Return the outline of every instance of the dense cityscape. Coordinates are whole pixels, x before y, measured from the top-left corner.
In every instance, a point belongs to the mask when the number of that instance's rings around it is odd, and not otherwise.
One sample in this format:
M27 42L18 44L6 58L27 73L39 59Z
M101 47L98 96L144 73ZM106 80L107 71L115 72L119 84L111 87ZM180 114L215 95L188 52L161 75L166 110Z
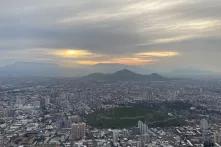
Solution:
M215 146L219 147L221 142L221 119L221 110L220 106L221 100L221 80L200 80L163 78L155 74L156 79L142 80L107 80L95 79L93 74L82 78L41 78L37 77L33 78L2 78L0 85L0 117L0 147L27 147L31 146L42 147L136 147L173 147L182 146L186 147L193 146ZM123 70L113 74L117 76L124 74L132 76L137 74L127 70Z

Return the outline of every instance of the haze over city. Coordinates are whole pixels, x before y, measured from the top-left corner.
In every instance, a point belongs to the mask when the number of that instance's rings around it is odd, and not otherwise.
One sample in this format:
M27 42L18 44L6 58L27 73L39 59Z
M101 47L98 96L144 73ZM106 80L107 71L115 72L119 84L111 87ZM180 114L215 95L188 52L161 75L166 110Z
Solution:
M109 0L102 1L96 0L75 1L69 0L62 1L58 0L40 0L36 1L24 0L20 0L18 4L17 0L1 1L0 12L0 17L1 21L0 30L0 66L2 67L17 63L50 63L58 65L66 69L76 70L81 69L76 75L93 72L93 67L102 64L102 72L109 72L116 66L127 68L131 67L134 71L143 72L171 72L175 71L204 72L208 74L219 74L221 71L219 67L221 52L220 47L221 31L221 4L219 0L198 0L194 1L190 0ZM75 76L74 72L71 76Z

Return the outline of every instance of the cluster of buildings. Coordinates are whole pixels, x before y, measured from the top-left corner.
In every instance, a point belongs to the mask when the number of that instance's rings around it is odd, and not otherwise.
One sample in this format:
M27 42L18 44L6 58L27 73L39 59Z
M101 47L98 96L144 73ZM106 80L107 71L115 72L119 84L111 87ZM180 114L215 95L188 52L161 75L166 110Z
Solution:
M220 129L221 123L221 106L221 81L203 81L181 80L150 82L133 82L99 82L71 79L47 79L47 83L44 80L40 81L33 80L17 82L0 82L0 147L27 147L31 146L42 147L147 147L176 147L181 146L185 147L194 146L215 146L219 147L221 143L221 133ZM183 126L175 126L163 128L157 127L149 127L145 122L139 121L134 127L121 129L105 128L95 128L89 125L85 119L85 116L100 109L110 109L121 105L178 101L183 101L193 104L186 116L191 115L184 121L188 122Z

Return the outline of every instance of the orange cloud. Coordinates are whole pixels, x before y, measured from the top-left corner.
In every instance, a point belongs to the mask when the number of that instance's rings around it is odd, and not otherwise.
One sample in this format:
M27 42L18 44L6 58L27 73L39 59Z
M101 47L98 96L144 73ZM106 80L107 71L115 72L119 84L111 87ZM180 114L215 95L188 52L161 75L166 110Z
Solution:
M80 60L76 62L77 64L88 65L104 64L117 64L132 65L142 65L149 64L153 63L153 60L151 59L144 59L132 57L127 57L123 58L118 58L110 59L96 60L98 61L94 60Z
M63 50L58 50L54 52L54 55L64 58L73 58L74 60L68 62L71 62L71 64L82 65L87 65L106 64L115 64L134 65L145 65L154 63L158 58L171 57L176 56L179 54L178 52L166 51L145 52L142 52L129 55L113 56L115 55L100 54L94 53L87 50L77 49L61 49Z
M115 63L129 65L142 65L149 64L153 63L153 60L151 59L144 59L136 57L126 57L122 58L114 59L113 62Z
M93 53L89 51L80 49L61 49L63 50L58 50L53 53L54 55L59 56L65 58L73 58L71 57L76 58L81 58L88 57L93 55Z
M137 56L146 57L171 57L179 55L179 53L178 52L166 51L161 51L159 52L143 52L134 54Z

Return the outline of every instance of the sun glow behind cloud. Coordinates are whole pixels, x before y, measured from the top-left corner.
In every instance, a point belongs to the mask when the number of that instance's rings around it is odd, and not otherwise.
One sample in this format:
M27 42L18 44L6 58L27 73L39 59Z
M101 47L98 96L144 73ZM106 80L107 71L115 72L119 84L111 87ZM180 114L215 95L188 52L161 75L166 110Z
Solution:
M91 52L86 50L76 49L61 49L63 50L58 50L53 53L54 55L65 58L82 58L91 56L94 54Z
M69 62L69 67L71 64L80 65L87 65L106 64L116 64L131 65L135 66L152 64L159 60L160 58L173 57L179 55L179 53L178 52L168 51L158 51L146 52L142 52L124 55L112 55L96 53L87 50L79 49L60 49L62 50L57 50L52 54L64 60L68 60L72 63L70 64ZM68 63L66 62L65 62L66 64Z

